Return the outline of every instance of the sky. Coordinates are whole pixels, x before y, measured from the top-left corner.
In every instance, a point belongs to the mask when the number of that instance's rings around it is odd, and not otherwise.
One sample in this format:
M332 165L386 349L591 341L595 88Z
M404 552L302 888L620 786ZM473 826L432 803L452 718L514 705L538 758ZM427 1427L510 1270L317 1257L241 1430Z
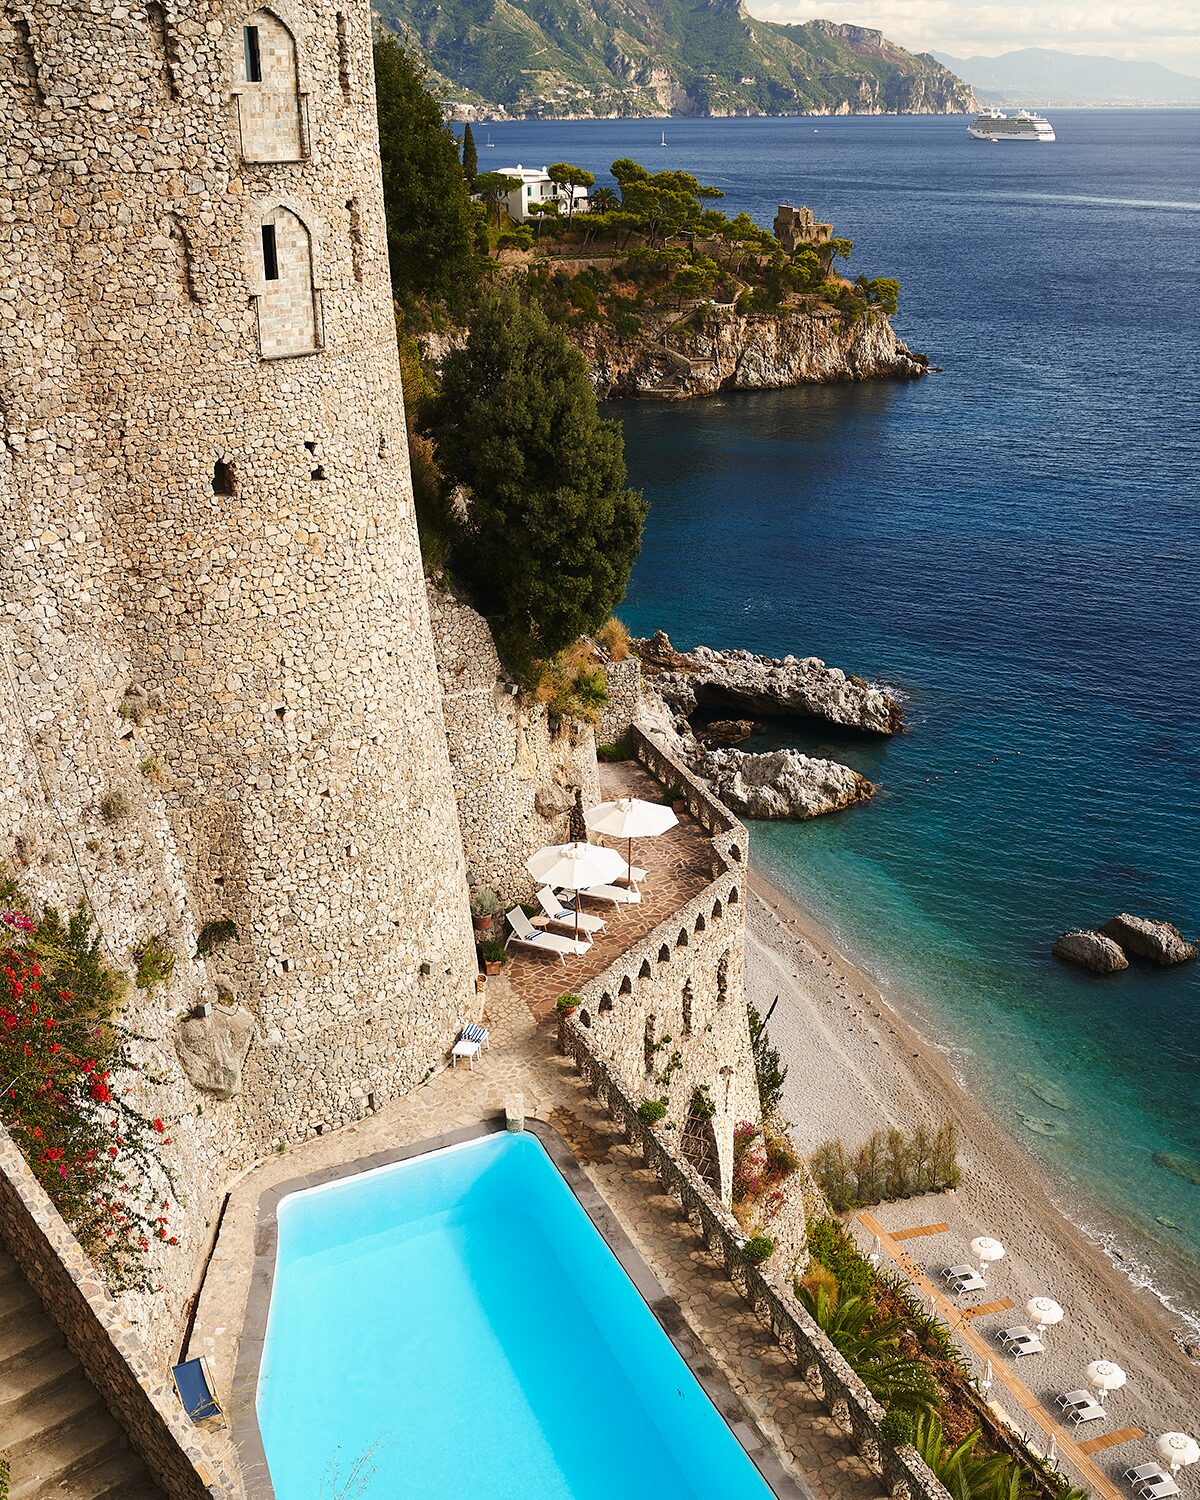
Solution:
M945 52L961 58L980 54L990 56L1027 46L1049 47L1071 52L1156 62L1179 72L1200 76L1200 0L1040 0L870 0L803 0L750 0L751 14L770 21L795 22L818 18L873 27L909 50Z

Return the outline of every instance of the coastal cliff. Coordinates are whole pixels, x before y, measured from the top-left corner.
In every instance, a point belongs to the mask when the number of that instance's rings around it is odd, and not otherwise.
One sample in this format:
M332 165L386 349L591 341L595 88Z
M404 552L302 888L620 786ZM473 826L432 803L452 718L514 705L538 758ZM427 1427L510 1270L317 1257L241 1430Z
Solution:
M643 396L680 399L710 394L723 389L762 389L874 379L918 379L929 371L928 359L904 346L885 315L874 311L852 322L835 310L786 307L774 312L741 313L734 308L713 307L694 319L684 334L677 331L661 341L639 338L623 340L603 326L580 339L598 397Z

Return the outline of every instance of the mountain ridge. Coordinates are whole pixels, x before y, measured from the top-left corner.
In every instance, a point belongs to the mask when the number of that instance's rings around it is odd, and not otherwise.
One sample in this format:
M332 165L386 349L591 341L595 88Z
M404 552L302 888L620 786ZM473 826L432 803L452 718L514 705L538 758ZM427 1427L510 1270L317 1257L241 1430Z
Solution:
M963 59L939 51L931 54L970 83L982 101L991 104L1032 107L1075 106L1160 106L1200 104L1200 80L1149 62L1134 62L1103 56L1090 56L1031 46L990 57L978 55Z
M738 0L554 0L374 0L379 21L421 47L449 110L461 118L641 117L663 115L962 113L977 108L970 88L929 54L913 55L873 29L818 20L790 25L758 20Z

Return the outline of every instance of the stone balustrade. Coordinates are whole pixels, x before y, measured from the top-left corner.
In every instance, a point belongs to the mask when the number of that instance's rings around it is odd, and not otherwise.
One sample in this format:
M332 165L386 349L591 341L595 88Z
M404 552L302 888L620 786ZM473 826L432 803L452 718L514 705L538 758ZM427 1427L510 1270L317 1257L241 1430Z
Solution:
M761 1322L766 1325L867 1463L877 1472L890 1494L908 1500L949 1500L947 1491L912 1447L895 1448L882 1434L884 1411L798 1300L769 1271L747 1259L744 1250L748 1237L716 1195L662 1133L638 1116L637 1105L611 1068L591 1050L587 1028L565 1015L559 1025L560 1048L574 1061L590 1090L632 1147L639 1151L666 1193L678 1200L683 1215L697 1228L712 1259L720 1265ZM611 982L600 975L594 983Z

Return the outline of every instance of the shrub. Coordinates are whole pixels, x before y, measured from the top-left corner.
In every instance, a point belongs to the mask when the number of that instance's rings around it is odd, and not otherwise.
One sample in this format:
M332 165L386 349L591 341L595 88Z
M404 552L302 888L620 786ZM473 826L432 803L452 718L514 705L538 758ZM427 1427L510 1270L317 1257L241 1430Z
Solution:
M806 1240L810 1256L835 1276L841 1297L867 1297L880 1284L877 1274L838 1221L831 1217L810 1222L807 1227Z
M880 1431L883 1438L894 1446L911 1445L914 1441L916 1429L916 1419L910 1411L898 1408L890 1408L886 1413L880 1425Z
M645 1123L652 1125L662 1120L667 1112L667 1103L664 1097L656 1099L644 1098L638 1106L637 1111L638 1118Z
M752 1264L759 1264L768 1259L775 1249L775 1243L773 1239L764 1235L753 1235L743 1247L743 1254Z
M597 757L601 762L612 763L628 761L633 758L633 753L627 741L622 741L597 746Z
M154 1238L173 1244L165 1195L145 1184L171 1179L157 1159L156 1143L171 1144L162 1120L147 1120L128 1103L121 1081L135 1066L129 1051L130 1036L116 1016L125 988L124 977L104 963L90 914L81 906L66 922L49 906L36 916L9 885L0 898L14 907L0 920L0 1071L6 1082L0 1094L0 1117L36 1177L112 1290L148 1287L139 1260Z
M104 795L101 799L99 805L99 811L104 823L111 824L119 821L127 815L128 809L128 801L123 792L118 790Z
M770 1121L778 1110L788 1070L781 1062L778 1050L771 1046L765 1022L753 1005L748 1005L747 1009L754 1065L763 1121Z
M556 1010L559 1015L568 1014L579 1006L581 1002L579 996L565 992L558 999L556 1003Z
M157 758L153 756L149 756L141 761L138 768L141 774L154 785L161 788L166 786L167 782L166 774Z
M947 1121L932 1135L921 1125L908 1135L896 1129L875 1132L850 1159L843 1142L832 1140L823 1142L811 1159L812 1174L836 1212L931 1191L941 1191L958 1186L962 1176L957 1161L957 1130L953 1121Z
M773 1171L781 1177L786 1176L798 1170L801 1164L801 1160L788 1139L784 1136L767 1133L765 1140L767 1161Z
M630 635L628 629L621 620L614 616L609 618L596 634L596 640L608 655L611 660L615 662L627 659L630 653Z
M175 964L175 957L164 935L148 938L134 953L136 966L135 979L138 988L149 991L171 979Z
M239 931L235 922L229 919L219 919L205 923L198 936L196 954L197 959L207 957L215 948L239 939Z
M712 1098L707 1084L700 1084L693 1091L689 1106L690 1113L698 1118L705 1119L712 1119L716 1112L716 1106Z
M503 967L508 961L508 951L503 942L495 937L478 943L477 948L481 961L485 963L497 963Z

